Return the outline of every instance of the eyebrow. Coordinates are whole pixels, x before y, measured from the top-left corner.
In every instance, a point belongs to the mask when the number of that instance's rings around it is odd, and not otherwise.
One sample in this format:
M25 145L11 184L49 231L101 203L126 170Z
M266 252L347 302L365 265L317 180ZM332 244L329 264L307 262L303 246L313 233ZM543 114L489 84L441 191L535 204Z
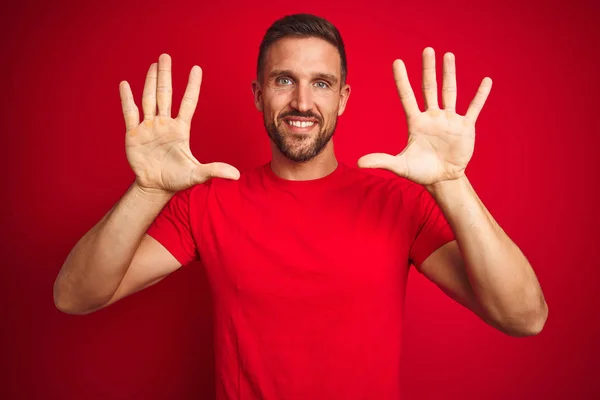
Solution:
M313 75L313 78L328 80L334 84L338 84L338 79L334 74L324 73L317 73ZM294 76L294 73L290 70L274 70L269 73L268 78L272 78L277 76L286 75Z

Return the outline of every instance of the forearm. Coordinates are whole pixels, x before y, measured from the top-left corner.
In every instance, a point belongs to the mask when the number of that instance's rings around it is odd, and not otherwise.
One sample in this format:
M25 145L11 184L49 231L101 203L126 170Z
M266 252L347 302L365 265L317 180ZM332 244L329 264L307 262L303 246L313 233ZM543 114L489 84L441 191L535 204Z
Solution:
M68 255L58 275L54 285L54 302L59 309L69 312L80 312L100 305L108 301L118 288L145 233L152 222L172 196L166 193L148 193L133 184L114 207L91 229L81 238Z
M489 318L509 331L520 331L537 330L545 322L547 307L538 280L530 264L522 252L497 223L477 195L467 178L444 182L427 188L437 202L452 228L464 259L466 271L475 296Z

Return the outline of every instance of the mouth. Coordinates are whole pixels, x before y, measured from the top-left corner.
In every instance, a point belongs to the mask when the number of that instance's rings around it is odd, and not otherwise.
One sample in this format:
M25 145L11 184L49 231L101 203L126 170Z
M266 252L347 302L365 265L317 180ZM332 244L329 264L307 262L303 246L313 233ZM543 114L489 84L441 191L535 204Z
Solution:
M292 132L299 133L307 133L311 131L318 125L318 121L314 119L310 118L286 118L283 122Z

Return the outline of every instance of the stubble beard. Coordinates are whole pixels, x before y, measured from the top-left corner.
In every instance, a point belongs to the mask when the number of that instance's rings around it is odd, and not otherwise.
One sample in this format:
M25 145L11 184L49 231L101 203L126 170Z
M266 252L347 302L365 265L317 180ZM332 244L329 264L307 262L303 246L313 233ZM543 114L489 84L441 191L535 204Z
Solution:
M305 135L296 135L284 132L283 124L287 123L280 118L277 125L265 117L264 122L265 128L270 138L284 156L292 161L301 163L310 161L321 153L327 145L333 136L337 125L337 118L334 119L332 126L328 127L323 126L321 117L319 120L318 127L319 131L311 136Z

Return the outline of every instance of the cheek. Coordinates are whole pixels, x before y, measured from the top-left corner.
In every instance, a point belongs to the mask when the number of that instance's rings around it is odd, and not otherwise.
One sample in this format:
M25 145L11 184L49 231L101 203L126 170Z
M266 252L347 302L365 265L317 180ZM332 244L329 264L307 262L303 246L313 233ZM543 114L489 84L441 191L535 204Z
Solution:
M336 107L339 102L339 95L335 91L329 90L324 90L320 91L315 91L314 93L313 100L317 103L326 108L329 109Z
M282 112L287 109L289 102L289 96L284 93L279 92L270 93L268 97L264 98L264 110L269 117L275 118Z
M323 96L320 100L317 105L319 113L323 116L327 124L332 123L332 119L338 118L337 117L339 106L339 96L328 95L330 96Z

